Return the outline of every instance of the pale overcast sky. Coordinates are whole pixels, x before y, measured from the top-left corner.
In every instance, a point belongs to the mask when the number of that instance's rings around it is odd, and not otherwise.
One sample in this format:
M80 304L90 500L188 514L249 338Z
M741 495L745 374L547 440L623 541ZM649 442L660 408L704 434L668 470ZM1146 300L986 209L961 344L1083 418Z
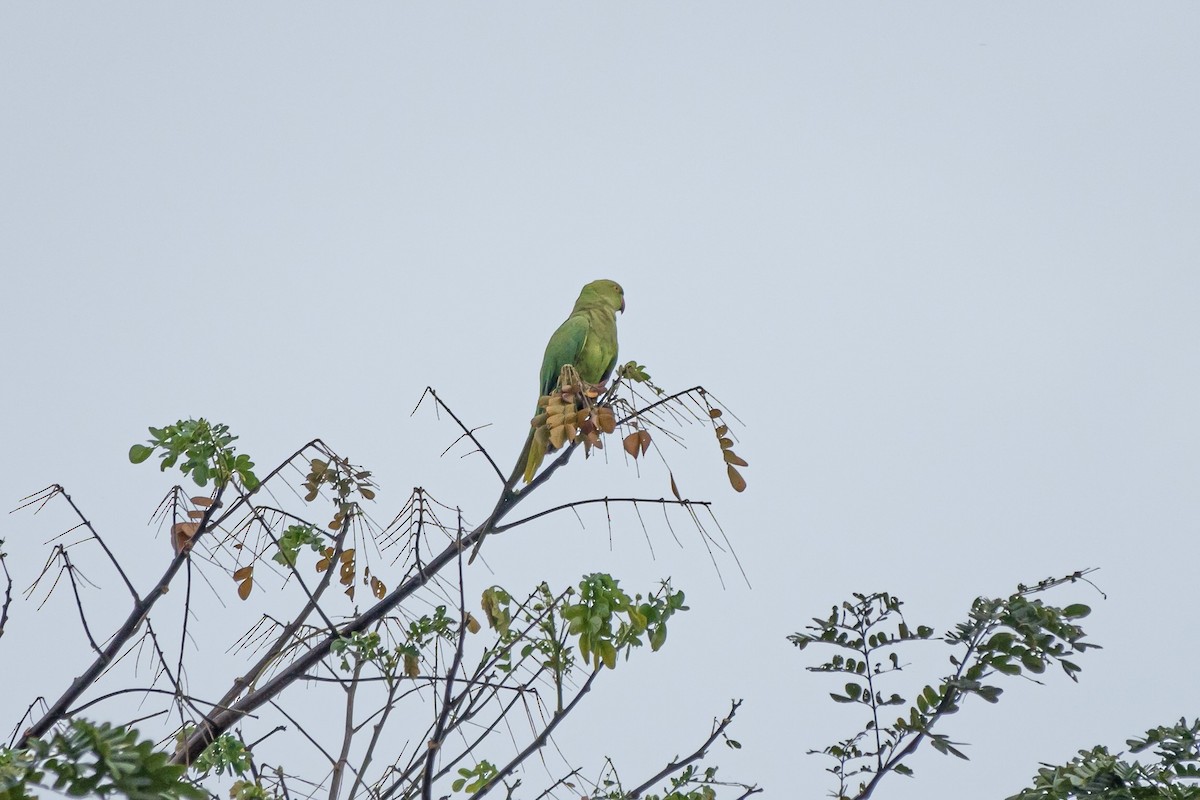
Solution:
M943 731L970 744L971 763L929 754L916 760L917 778L884 785L882 799L1004 797L1023 787L1039 765L1197 713L1200 691L1182 668L1200 657L1194 630L1200 466L1200 6L1193 3L376 3L34 4L0 4L0 374L4 374L2 504L60 481L150 582L170 550L145 524L169 478L125 459L148 425L201 415L228 423L264 467L317 435L378 474L380 517L391 517L416 484L477 519L489 510L494 481L481 459L438 458L456 430L412 406L430 384L510 463L525 433L543 344L588 279L611 276L626 287L620 355L643 362L668 389L704 383L747 422L738 450L750 463L745 494L730 491L709 433L667 451L683 492L713 501L754 588L722 558L723 590L701 542L651 526L655 559L633 514L615 515L611 549L602 514L551 523L488 543L492 576L475 566L471 586L570 581L606 569L636 588L670 575L691 600L664 650L607 675L559 739L592 766L606 753L649 771L697 744L733 696L747 701L732 733L745 748L716 754L725 777L759 782L774 797L821 797L831 788L819 759L802 756L858 722L784 638L852 591L888 590L907 600L910 618L945 627L962 617L974 596L1090 566L1107 599L1082 586L1049 598L1095 606L1085 626L1105 649L1083 657L1081 682L1012 683L999 706L971 702ZM49 624L78 639L70 604L16 603L0 659L23 664L0 697L0 723L7 732L35 693L58 694L82 664L29 639ZM667 494L666 472L650 461L641 476L616 456L572 463L550 495ZM58 517L0 517L18 589L39 571Z

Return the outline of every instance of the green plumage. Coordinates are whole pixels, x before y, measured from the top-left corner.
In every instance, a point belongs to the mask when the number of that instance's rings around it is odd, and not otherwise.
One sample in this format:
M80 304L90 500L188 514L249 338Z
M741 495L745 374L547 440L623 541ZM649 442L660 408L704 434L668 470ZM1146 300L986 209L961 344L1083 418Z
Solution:
M539 377L539 398L555 391L563 366L572 365L582 380L590 384L600 384L610 377L616 365L618 348L615 314L625 308L623 289L615 281L603 279L591 282L583 287L570 315L551 336L546 347ZM512 486L520 475L527 484L532 481L547 452L546 443L534 435L532 426L509 482ZM473 562L482 543L481 537L476 544L469 561ZM538 406L534 416L542 410Z
M539 377L539 397L550 394L556 387L562 368L568 364L573 366L585 382L596 385L607 380L616 366L618 347L615 313L624 310L623 289L612 280L596 280L584 286L570 315L556 330L547 344ZM526 483L531 482L546 453L545 444L535 437L531 429L523 455L524 467L523 478Z

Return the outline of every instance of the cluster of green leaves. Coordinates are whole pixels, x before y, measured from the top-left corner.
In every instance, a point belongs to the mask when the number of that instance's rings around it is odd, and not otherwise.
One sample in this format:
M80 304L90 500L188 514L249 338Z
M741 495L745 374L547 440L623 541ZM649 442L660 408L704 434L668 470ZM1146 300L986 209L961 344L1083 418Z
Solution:
M827 770L838 779L838 798L848 798L853 777L862 776L856 797L867 796L881 777L889 772L911 776L912 770L904 761L924 740L940 753L968 758L946 735L931 730L941 718L957 712L966 698L973 695L995 704L1004 690L990 682L996 676L1041 675L1049 665L1058 664L1073 681L1081 668L1069 658L1097 646L1084 641L1084 630L1074 623L1091 611L1080 603L1059 609L1031 596L1079 576L1046 581L1003 598L977 598L968 619L940 638L952 651L948 659L952 669L943 678L916 691L911 702L900 693L882 691L885 675L903 670L897 649L916 641L931 641L935 630L926 625L910 626L901 614L902 601L886 593L859 594L789 638L801 650L815 644L835 650L824 663L808 667L809 671L840 674L847 678L843 691L830 693L835 702L865 707L870 714L857 733L813 753L825 754L835 762ZM907 711L890 724L885 721L890 706L907 706Z
M205 777L214 772L218 775L223 775L227 772L240 778L231 785L229 792L230 800L274 800L277 796L265 788L260 780L246 773L252 773L252 755L239 738L226 732L215 739L192 764L192 768ZM195 730L195 725L186 725L175 737L182 746Z
M499 586L491 586L482 593L481 606L490 628L496 630L498 635L502 637L509 635L512 623L511 596L506 590Z
M259 482L253 471L254 464L248 455L236 453L232 444L238 438L230 433L228 426L221 424L214 425L203 418L183 420L163 428L149 427L150 439L148 445L134 444L129 450L129 460L135 464L144 462L160 449L160 468L163 472L174 466L183 458L180 469L183 474L190 475L197 485L205 487L210 479L224 485L236 475L246 489L252 491L257 488Z
M285 529L278 539L278 551L271 557L275 562L286 567L295 567L300 550L307 545L313 552L322 553L325 547L325 539L310 525L294 524Z
M716 779L717 767L707 767L702 772L694 765L690 765L676 775L671 777L671 783L670 790L660 798L657 794L646 795L646 800L715 800L716 792L712 786Z
M686 610L683 591L673 591L668 580L662 583L659 590L645 599L639 593L632 598L619 588L619 581L604 573L593 573L580 580L578 600L563 607L559 613L569 624L569 632L578 637L578 647L584 662L590 661L597 667L615 668L618 650L625 649L627 657L631 648L641 646L643 635L647 636L652 650L656 651L664 644L667 634L666 622L675 612Z
M532 626L537 633L528 637L520 652L521 658L527 658L536 651L539 655L541 663L554 673L557 685L561 686L562 678L569 674L575 663L573 652L566 642L553 612L558 600L544 581L537 588L523 614L524 621Z
M201 754L191 766L203 776L214 772L218 775L223 775L227 772L233 775L242 776L250 770L252 758L250 753L239 738L226 732L215 739ZM181 743L186 741L194 731L194 726L189 725L176 737Z
M457 772L460 777L453 782L451 787L454 792L464 792L470 794L474 793L484 788L498 773L497 766L486 760L482 760L472 768L460 768Z
M483 661L502 673L511 673L520 662L537 655L534 660L551 673L557 690L559 703L561 708L563 681L575 665L574 649L569 645L566 630L558 616L564 598L574 592L570 589L556 596L547 583L541 582L530 594L524 602L516 604L508 591L499 586L491 586L482 593L481 605L488 624L496 633L496 641L483 655Z
M432 616L426 615L410 622L405 640L393 647L385 646L378 631L358 632L340 638L331 644L331 654L340 659L339 665L343 671L350 671L357 663L374 663L385 677L394 678L398 667L402 665L404 677L416 677L419 673L419 666L423 649L437 638L452 638L456 633L455 623L447 614L447 606L439 605Z
M1080 751L1078 756L1063 766L1047 766L1039 770L1031 786L1007 800L1192 800L1200 799L1200 717L1191 723L1183 719L1173 726L1162 726L1149 730L1143 738L1127 740L1131 752L1138 753L1153 748L1158 760L1146 764L1125 761L1102 746Z
M169 763L169 755L156 749L152 740L139 740L138 731L105 723L97 725L82 719L75 719L62 731L47 739L33 738L23 750L0 749L0 795L8 800L23 800L36 797L32 790L51 790L73 796L90 795L104 797L119 795L135 800L200 800L209 796L184 778L185 767Z
M635 361L630 361L618 368L617 373L618 377L625 380L642 383L650 382L651 378L645 366Z
M714 786L726 785L717 780L718 766L701 767L691 763L669 779L669 786L664 794L650 793L637 795L644 800L715 800L717 793ZM630 796L629 792L614 775L602 779L586 800L627 800ZM738 784L742 789L748 788Z

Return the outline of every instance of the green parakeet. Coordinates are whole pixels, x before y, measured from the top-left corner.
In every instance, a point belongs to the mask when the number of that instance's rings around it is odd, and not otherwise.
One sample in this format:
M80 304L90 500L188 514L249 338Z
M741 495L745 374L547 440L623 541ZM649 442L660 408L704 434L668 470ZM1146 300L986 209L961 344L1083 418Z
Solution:
M608 379L616 366L618 349L615 312L625 310L623 288L613 280L601 279L589 283L583 287L571 313L552 335L546 347L539 378L539 398L555 391L563 366L572 365L582 380L590 384L600 384ZM512 476L522 475L526 483L531 482L547 452L547 443L535 435L532 427ZM469 561L474 561L482 541L482 537L476 545ZM534 413L541 413L540 405Z
M607 380L616 366L618 347L615 313L625 309L623 290L619 284L610 280L596 280L584 286L570 316L563 322L550 338L545 351L539 379L539 397L550 394L556 387L562 368L568 364L573 366L585 382L596 385ZM546 453L544 442L533 436L531 431L526 453L523 477L526 483L531 482Z

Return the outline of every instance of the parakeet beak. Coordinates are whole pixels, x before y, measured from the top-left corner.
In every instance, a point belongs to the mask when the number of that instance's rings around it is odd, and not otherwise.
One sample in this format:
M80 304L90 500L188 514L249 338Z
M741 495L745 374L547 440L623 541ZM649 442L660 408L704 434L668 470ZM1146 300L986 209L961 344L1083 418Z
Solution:
M621 300L621 304L618 310L622 313L624 313L625 309L625 300L623 294Z

